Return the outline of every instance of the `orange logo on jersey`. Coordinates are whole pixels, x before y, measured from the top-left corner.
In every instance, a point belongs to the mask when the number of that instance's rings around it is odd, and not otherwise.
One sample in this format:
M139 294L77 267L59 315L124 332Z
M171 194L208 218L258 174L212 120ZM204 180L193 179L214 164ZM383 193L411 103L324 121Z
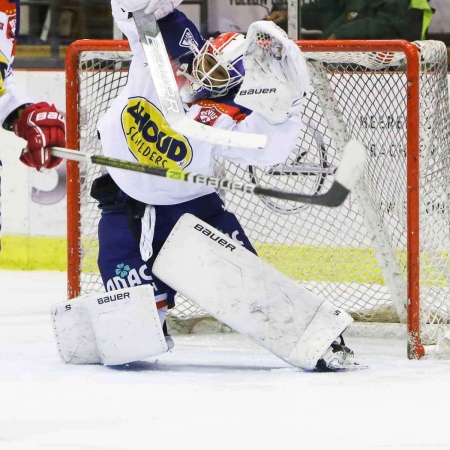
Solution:
M171 129L161 112L151 103L144 98L137 97L129 99L127 105L122 112L122 125L129 149L140 163L171 169L183 169L189 165L192 160L193 152L189 142L184 136Z
M202 108L195 119L195 120L208 125L213 126L216 121L222 114L226 114L238 123L246 118L246 113L240 110L238 106L234 106L216 102L212 100L201 100L195 103ZM208 118L211 120L208 122Z

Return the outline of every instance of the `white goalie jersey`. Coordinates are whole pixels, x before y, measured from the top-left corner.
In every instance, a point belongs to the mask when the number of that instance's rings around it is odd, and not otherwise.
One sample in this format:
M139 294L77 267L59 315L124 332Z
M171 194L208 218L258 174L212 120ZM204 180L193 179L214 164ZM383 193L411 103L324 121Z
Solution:
M109 157L129 160L170 169L180 169L192 173L212 174L214 156L221 156L237 163L257 165L273 165L285 161L295 144L296 139L304 125L296 116L276 125L272 124L262 115L235 104L234 97L228 96L212 99L204 99L191 104L187 112L188 116L203 124L218 128L240 132L263 134L269 138L264 150L219 146L181 135L170 128L161 111L161 106L145 58L131 14L123 10L117 0L111 0L115 20L130 42L133 56L127 84L110 108L100 121L98 126L104 154ZM125 193L146 204L165 205L181 203L213 192L212 188L113 169L109 169L114 180ZM174 60L187 53L193 45L201 47L204 42L195 26L181 12L176 10L158 22L170 57Z

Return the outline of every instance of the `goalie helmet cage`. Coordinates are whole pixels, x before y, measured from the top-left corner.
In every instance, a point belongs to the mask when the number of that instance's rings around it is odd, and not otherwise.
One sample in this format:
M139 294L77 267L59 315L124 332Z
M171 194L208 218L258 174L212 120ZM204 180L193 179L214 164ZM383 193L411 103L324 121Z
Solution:
M260 256L303 285L348 311L357 321L381 323L408 323L408 358L419 358L429 353L447 330L450 322L450 279L448 256L450 248L449 165L449 112L447 78L447 55L444 43L433 41L411 43L403 41L298 41L307 59L314 91L304 102L302 114L308 130L301 134L287 161L272 167L252 167L237 165L219 158L215 161L214 175L249 181L273 188L311 193L323 193L330 187L343 144L352 136L361 141L368 149L368 158L362 179L342 207L331 209L242 194L220 192L229 210L236 214ZM90 153L101 153L95 125L126 83L131 55L126 41L84 41L73 42L67 53L67 131L68 147ZM97 166L67 161L68 223L68 298L104 288L96 264L98 246L96 232L99 216L97 204L89 195L90 184L103 170ZM178 320L199 319L208 315L186 299L180 298L170 314ZM139 274L127 272L125 262L110 286L117 288L139 282Z

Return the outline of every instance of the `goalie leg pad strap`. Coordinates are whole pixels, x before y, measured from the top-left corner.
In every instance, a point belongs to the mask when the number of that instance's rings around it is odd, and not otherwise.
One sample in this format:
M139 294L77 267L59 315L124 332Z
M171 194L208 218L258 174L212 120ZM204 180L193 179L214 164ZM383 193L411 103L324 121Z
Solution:
M102 363L106 365L114 365L123 364L159 355L169 350L161 327L165 317L160 318L154 299L153 288L147 284L141 286L85 296L52 306L52 319L58 350L63 360L67 363L77 364Z
M332 343L353 320L348 314L300 286L228 237L194 216L186 214L178 221L157 257L153 266L153 271L160 279L209 312L212 316L251 338L270 351L292 365L306 369L313 369Z

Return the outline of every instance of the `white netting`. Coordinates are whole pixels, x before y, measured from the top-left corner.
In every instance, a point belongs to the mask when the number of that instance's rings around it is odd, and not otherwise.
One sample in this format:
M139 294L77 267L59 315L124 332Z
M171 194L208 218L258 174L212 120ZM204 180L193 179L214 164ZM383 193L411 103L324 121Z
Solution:
M306 52L315 92L304 102L303 115L309 131L300 137L286 163L264 168L239 166L220 159L216 161L215 174L282 189L313 193L325 192L331 185L343 142L350 134L366 145L369 155L363 181L341 208L329 209L244 194L222 193L228 208L236 214L260 256L291 277L317 293L326 297L362 321L398 322L406 303L406 261L408 249L406 243L406 133L420 133L420 257L421 271L420 288L422 323L436 324L422 335L423 343L433 343L450 320L449 275L448 255L450 247L450 212L448 203L450 156L446 47L441 42L421 42L420 99L420 129L406 129L406 60L403 53L390 51L380 52ZM130 54L123 52L96 52L80 53L78 74L80 81L79 103L80 119L80 150L87 152L101 152L95 124L126 82ZM82 293L103 289L97 270L96 224L99 216L96 203L89 197L90 185L101 169L94 166L88 170L82 167L81 212ZM186 299L179 299L178 305L170 314L181 319L200 318L206 314Z

